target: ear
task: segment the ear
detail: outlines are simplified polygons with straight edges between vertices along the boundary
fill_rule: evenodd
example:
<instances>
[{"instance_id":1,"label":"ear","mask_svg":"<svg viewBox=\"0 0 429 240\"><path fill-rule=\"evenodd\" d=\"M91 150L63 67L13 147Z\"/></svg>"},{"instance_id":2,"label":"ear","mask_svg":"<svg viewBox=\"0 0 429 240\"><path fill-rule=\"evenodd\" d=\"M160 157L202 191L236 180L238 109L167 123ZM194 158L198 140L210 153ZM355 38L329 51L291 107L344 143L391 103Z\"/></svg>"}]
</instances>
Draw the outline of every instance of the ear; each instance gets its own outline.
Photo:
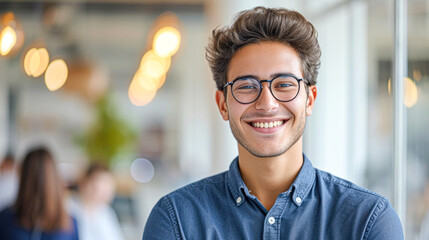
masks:
<instances>
[{"instance_id":1,"label":"ear","mask_svg":"<svg viewBox=\"0 0 429 240\"><path fill-rule=\"evenodd\" d=\"M229 119L228 114L228 110L225 97L223 91L219 90L217 90L215 95L215 99L220 113L222 117L225 121L228 121Z\"/></svg>"},{"instance_id":2,"label":"ear","mask_svg":"<svg viewBox=\"0 0 429 240\"><path fill-rule=\"evenodd\" d=\"M306 115L308 116L312 115L312 113L314 105L317 95L317 87L313 85L314 86L309 86L308 89L309 92L308 95L306 109Z\"/></svg>"}]
</instances>

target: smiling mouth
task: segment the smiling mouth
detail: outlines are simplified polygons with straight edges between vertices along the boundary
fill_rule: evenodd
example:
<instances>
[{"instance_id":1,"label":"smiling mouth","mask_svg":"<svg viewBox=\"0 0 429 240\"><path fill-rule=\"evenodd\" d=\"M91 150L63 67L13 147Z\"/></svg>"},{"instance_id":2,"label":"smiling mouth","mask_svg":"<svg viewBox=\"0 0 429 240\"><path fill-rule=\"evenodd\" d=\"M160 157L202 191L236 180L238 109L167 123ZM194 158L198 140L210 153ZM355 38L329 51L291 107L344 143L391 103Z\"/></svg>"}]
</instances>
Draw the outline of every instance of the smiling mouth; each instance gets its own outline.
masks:
<instances>
[{"instance_id":1,"label":"smiling mouth","mask_svg":"<svg viewBox=\"0 0 429 240\"><path fill-rule=\"evenodd\" d=\"M264 122L251 122L251 125L256 128L272 128L280 126L284 124L286 122L282 120L280 121Z\"/></svg>"}]
</instances>

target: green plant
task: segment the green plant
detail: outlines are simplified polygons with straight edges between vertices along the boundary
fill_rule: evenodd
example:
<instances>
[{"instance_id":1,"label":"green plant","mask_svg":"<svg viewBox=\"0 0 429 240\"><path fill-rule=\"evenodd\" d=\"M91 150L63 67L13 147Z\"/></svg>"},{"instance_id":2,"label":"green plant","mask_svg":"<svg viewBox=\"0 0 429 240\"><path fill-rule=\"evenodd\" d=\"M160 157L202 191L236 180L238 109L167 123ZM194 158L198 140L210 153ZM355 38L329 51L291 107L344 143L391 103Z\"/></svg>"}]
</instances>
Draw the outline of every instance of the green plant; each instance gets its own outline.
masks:
<instances>
[{"instance_id":1,"label":"green plant","mask_svg":"<svg viewBox=\"0 0 429 240\"><path fill-rule=\"evenodd\" d=\"M94 161L110 166L116 159L119 154L127 150L132 151L135 144L136 135L132 129L119 115L111 99L107 93L102 98L98 100L95 106L96 116L95 122L91 125L80 139L84 149L89 158L90 161Z\"/></svg>"}]
</instances>

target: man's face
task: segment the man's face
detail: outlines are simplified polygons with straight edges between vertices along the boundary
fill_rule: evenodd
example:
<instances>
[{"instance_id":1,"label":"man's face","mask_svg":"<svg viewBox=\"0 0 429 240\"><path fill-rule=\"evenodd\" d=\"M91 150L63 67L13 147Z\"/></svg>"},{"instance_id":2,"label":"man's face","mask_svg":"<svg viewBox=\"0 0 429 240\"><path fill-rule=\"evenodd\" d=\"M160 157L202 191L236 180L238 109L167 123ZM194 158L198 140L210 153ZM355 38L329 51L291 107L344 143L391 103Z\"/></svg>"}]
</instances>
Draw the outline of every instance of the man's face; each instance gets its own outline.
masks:
<instances>
[{"instance_id":1,"label":"man's face","mask_svg":"<svg viewBox=\"0 0 429 240\"><path fill-rule=\"evenodd\" d=\"M226 100L222 91L217 91L216 96L216 100L221 114L224 120L229 120L230 126L233 134L239 144L239 152L246 151L255 156L260 157L274 157L283 154L296 144L301 144L301 138L305 126L306 116L311 115L313 106L317 91L315 86L310 86L308 99L304 84L301 80L299 94L295 99L289 102L280 102L274 98L269 89L269 83L262 83L263 87L262 91L258 99L254 102L250 104L241 104L234 99L231 92L231 87L228 86ZM227 81L230 82L241 76L246 76L250 75L254 76L259 80L272 79L274 75L283 74L291 74L299 78L303 78L300 59L298 53L291 47L285 44L277 42L262 42L248 45L237 51L230 61L227 76ZM264 126L273 122L272 127L265 128L257 127L256 123Z\"/></svg>"}]
</instances>

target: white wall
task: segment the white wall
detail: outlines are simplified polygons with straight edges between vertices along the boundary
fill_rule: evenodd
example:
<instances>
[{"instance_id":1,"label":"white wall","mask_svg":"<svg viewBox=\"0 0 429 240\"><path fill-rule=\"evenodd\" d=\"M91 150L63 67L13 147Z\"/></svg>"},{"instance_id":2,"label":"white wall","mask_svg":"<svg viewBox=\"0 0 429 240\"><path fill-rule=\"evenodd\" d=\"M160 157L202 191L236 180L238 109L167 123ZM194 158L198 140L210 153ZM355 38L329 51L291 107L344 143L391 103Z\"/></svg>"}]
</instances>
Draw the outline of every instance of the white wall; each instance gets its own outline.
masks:
<instances>
[{"instance_id":1,"label":"white wall","mask_svg":"<svg viewBox=\"0 0 429 240\"><path fill-rule=\"evenodd\" d=\"M366 161L367 148L366 144L367 114L367 51L366 2L353 2L349 4L340 4L330 8L325 12L321 10L310 10L309 19L315 26L319 33L319 41L322 51L321 66L318 79L318 95L313 115L309 117L304 139L305 151L316 166L339 176L361 184Z\"/></svg>"}]
</instances>

